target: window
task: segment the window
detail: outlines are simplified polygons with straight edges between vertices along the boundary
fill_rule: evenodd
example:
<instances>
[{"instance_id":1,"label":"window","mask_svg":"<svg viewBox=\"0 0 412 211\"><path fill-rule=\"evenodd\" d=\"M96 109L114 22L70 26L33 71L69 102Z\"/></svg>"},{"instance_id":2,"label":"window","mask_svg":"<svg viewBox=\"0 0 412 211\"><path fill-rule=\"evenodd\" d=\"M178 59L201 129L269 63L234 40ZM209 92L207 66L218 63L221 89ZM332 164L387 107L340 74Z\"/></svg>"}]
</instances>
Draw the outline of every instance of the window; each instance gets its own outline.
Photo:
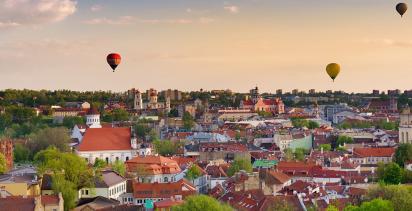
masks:
<instances>
[{"instance_id":1,"label":"window","mask_svg":"<svg viewBox=\"0 0 412 211\"><path fill-rule=\"evenodd\" d=\"M88 195L89 193L89 191L87 190L85 190L85 194Z\"/></svg>"},{"instance_id":2,"label":"window","mask_svg":"<svg viewBox=\"0 0 412 211\"><path fill-rule=\"evenodd\" d=\"M119 159L119 157L116 157L116 161L120 160Z\"/></svg>"},{"instance_id":3,"label":"window","mask_svg":"<svg viewBox=\"0 0 412 211\"><path fill-rule=\"evenodd\" d=\"M164 177L164 182L168 182L168 178L166 177Z\"/></svg>"},{"instance_id":4,"label":"window","mask_svg":"<svg viewBox=\"0 0 412 211\"><path fill-rule=\"evenodd\" d=\"M128 155L126 158L126 161L130 160L129 159Z\"/></svg>"},{"instance_id":5,"label":"window","mask_svg":"<svg viewBox=\"0 0 412 211\"><path fill-rule=\"evenodd\" d=\"M109 158L107 157L105 158L107 165L109 162Z\"/></svg>"},{"instance_id":6,"label":"window","mask_svg":"<svg viewBox=\"0 0 412 211\"><path fill-rule=\"evenodd\" d=\"M85 194L83 188L81 191L82 196L83 195Z\"/></svg>"}]
</instances>

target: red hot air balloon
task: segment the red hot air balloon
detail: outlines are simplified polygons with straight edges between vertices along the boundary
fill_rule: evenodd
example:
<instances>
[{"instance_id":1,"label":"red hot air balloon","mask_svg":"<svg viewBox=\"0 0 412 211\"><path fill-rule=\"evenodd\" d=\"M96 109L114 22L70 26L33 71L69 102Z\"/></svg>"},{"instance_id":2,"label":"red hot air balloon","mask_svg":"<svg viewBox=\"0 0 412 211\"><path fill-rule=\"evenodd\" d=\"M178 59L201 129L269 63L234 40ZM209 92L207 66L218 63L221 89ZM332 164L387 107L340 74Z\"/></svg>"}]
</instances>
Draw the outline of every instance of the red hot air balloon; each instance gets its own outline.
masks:
<instances>
[{"instance_id":1,"label":"red hot air balloon","mask_svg":"<svg viewBox=\"0 0 412 211\"><path fill-rule=\"evenodd\" d=\"M110 53L107 57L107 61L109 65L110 65L113 70L113 72L115 71L116 67L120 64L121 60L121 58L120 54L114 53Z\"/></svg>"}]
</instances>

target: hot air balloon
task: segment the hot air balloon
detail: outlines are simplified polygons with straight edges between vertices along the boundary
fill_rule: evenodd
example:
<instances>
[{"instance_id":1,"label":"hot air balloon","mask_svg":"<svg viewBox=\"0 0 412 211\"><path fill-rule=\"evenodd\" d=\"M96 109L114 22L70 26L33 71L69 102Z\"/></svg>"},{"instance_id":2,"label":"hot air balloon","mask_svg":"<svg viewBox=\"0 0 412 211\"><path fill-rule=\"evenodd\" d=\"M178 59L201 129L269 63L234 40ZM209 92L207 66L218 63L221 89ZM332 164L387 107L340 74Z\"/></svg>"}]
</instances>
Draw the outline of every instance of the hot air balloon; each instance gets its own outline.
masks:
<instances>
[{"instance_id":1,"label":"hot air balloon","mask_svg":"<svg viewBox=\"0 0 412 211\"><path fill-rule=\"evenodd\" d=\"M111 67L113 69L113 73L115 71L116 67L120 64L121 60L121 58L120 54L114 53L110 53L107 57L107 62Z\"/></svg>"},{"instance_id":2,"label":"hot air balloon","mask_svg":"<svg viewBox=\"0 0 412 211\"><path fill-rule=\"evenodd\" d=\"M402 17L404 15L408 8L407 4L405 3L398 3L396 6L397 13L398 12L401 16Z\"/></svg>"},{"instance_id":3,"label":"hot air balloon","mask_svg":"<svg viewBox=\"0 0 412 211\"><path fill-rule=\"evenodd\" d=\"M326 71L333 81L335 80L335 79L338 75L340 71L340 65L336 63L331 63L327 65L326 70Z\"/></svg>"}]
</instances>

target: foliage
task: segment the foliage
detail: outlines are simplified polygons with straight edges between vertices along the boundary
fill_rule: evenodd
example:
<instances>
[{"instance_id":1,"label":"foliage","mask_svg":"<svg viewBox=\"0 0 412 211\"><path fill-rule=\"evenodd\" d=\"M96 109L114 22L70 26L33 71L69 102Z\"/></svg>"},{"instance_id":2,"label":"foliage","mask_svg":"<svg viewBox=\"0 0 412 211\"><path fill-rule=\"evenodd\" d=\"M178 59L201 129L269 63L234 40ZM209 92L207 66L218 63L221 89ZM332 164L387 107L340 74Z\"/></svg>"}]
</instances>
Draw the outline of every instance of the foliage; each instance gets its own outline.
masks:
<instances>
[{"instance_id":1,"label":"foliage","mask_svg":"<svg viewBox=\"0 0 412 211\"><path fill-rule=\"evenodd\" d=\"M332 205L329 205L326 209L326 211L339 211L339 210L336 206Z\"/></svg>"},{"instance_id":2,"label":"foliage","mask_svg":"<svg viewBox=\"0 0 412 211\"><path fill-rule=\"evenodd\" d=\"M184 128L187 130L191 130L193 128L195 123L194 120L192 116L189 112L185 112L182 118Z\"/></svg>"},{"instance_id":3,"label":"foliage","mask_svg":"<svg viewBox=\"0 0 412 211\"><path fill-rule=\"evenodd\" d=\"M55 147L61 151L65 152L69 151L68 142L69 144L70 140L69 132L66 128L61 127L57 128L48 128L42 129L35 133L31 135L28 144L29 148L31 151L31 155L35 155L38 152L42 150L46 149L50 146L51 146Z\"/></svg>"},{"instance_id":4,"label":"foliage","mask_svg":"<svg viewBox=\"0 0 412 211\"><path fill-rule=\"evenodd\" d=\"M303 161L305 159L305 155L307 152L307 150L303 148L296 148L294 154L295 159L301 161Z\"/></svg>"},{"instance_id":5,"label":"foliage","mask_svg":"<svg viewBox=\"0 0 412 211\"><path fill-rule=\"evenodd\" d=\"M13 123L21 124L27 122L31 120L35 117L35 113L33 109L32 108L16 106L10 106L6 108L6 113L11 115Z\"/></svg>"},{"instance_id":6,"label":"foliage","mask_svg":"<svg viewBox=\"0 0 412 211\"><path fill-rule=\"evenodd\" d=\"M106 112L103 114L103 118L102 118L104 122L122 121L126 121L129 120L129 114L126 110L122 109L115 109L110 112L111 113Z\"/></svg>"},{"instance_id":7,"label":"foliage","mask_svg":"<svg viewBox=\"0 0 412 211\"><path fill-rule=\"evenodd\" d=\"M376 198L378 199L374 199L371 201L367 201L362 203L359 207L351 205L345 208L344 210L347 211L393 211L394 209L393 205L392 205L391 201L387 200L384 200L380 198Z\"/></svg>"},{"instance_id":8,"label":"foliage","mask_svg":"<svg viewBox=\"0 0 412 211\"><path fill-rule=\"evenodd\" d=\"M52 176L52 187L53 191L55 194L62 193L63 198L64 202L64 210L70 210L76 206L76 202L78 197L78 191L77 193L75 184L69 181L64 179L65 178L61 174L57 174Z\"/></svg>"},{"instance_id":9,"label":"foliage","mask_svg":"<svg viewBox=\"0 0 412 211\"><path fill-rule=\"evenodd\" d=\"M286 148L284 151L284 157L286 161L294 160L293 159L294 157L293 150L289 148Z\"/></svg>"},{"instance_id":10,"label":"foliage","mask_svg":"<svg viewBox=\"0 0 412 211\"><path fill-rule=\"evenodd\" d=\"M13 118L11 114L6 113L4 114L0 114L0 132L3 132L8 126L12 124L12 118Z\"/></svg>"},{"instance_id":11,"label":"foliage","mask_svg":"<svg viewBox=\"0 0 412 211\"><path fill-rule=\"evenodd\" d=\"M29 160L30 150L25 146L19 143L15 143L17 144L14 144L13 154L14 158L14 162L18 163L20 162L24 162Z\"/></svg>"},{"instance_id":12,"label":"foliage","mask_svg":"<svg viewBox=\"0 0 412 211\"><path fill-rule=\"evenodd\" d=\"M112 165L112 170L116 171L118 173L122 176L125 176L126 171L126 167L124 163L122 161L118 160L116 160Z\"/></svg>"},{"instance_id":13,"label":"foliage","mask_svg":"<svg viewBox=\"0 0 412 211\"><path fill-rule=\"evenodd\" d=\"M308 128L309 124L309 121L305 119L301 118L291 118L292 123L293 127L297 128L301 128L306 127Z\"/></svg>"},{"instance_id":14,"label":"foliage","mask_svg":"<svg viewBox=\"0 0 412 211\"><path fill-rule=\"evenodd\" d=\"M206 210L221 211L232 211L233 209L229 206L225 204L220 203L219 201L211 197L204 195L198 195L194 196L191 196L186 199L184 203L178 206L172 207L172 211L202 211Z\"/></svg>"},{"instance_id":15,"label":"foliage","mask_svg":"<svg viewBox=\"0 0 412 211\"><path fill-rule=\"evenodd\" d=\"M398 164L392 162L384 165L380 164L379 163L377 172L378 174L379 180L381 180L385 182L387 184L398 184L401 182L402 178L402 171Z\"/></svg>"},{"instance_id":16,"label":"foliage","mask_svg":"<svg viewBox=\"0 0 412 211\"><path fill-rule=\"evenodd\" d=\"M331 151L332 147L331 148L331 144L322 144L318 146L318 150L324 149L322 150L326 151Z\"/></svg>"},{"instance_id":17,"label":"foliage","mask_svg":"<svg viewBox=\"0 0 412 211\"><path fill-rule=\"evenodd\" d=\"M412 144L400 144L398 148L397 148L395 153L394 160L398 165L403 167L405 163L405 161L412 161Z\"/></svg>"},{"instance_id":18,"label":"foliage","mask_svg":"<svg viewBox=\"0 0 412 211\"><path fill-rule=\"evenodd\" d=\"M63 174L65 180L70 181L74 183L76 188L79 189L85 187L93 187L94 182L93 177L93 173L92 169L89 169L87 164L85 160L75 154L71 153L67 153L59 151L56 147L50 147L45 150L39 152L35 155L34 160L38 167L38 172L41 174L45 172L50 172L54 174Z\"/></svg>"},{"instance_id":19,"label":"foliage","mask_svg":"<svg viewBox=\"0 0 412 211\"><path fill-rule=\"evenodd\" d=\"M258 111L258 115L265 118L272 117L273 117L273 113L272 112L262 111Z\"/></svg>"},{"instance_id":20,"label":"foliage","mask_svg":"<svg viewBox=\"0 0 412 211\"><path fill-rule=\"evenodd\" d=\"M347 136L342 135L338 136L337 142L336 140L338 146L341 146L345 144L346 143L353 143L353 138L348 136Z\"/></svg>"},{"instance_id":21,"label":"foliage","mask_svg":"<svg viewBox=\"0 0 412 211\"><path fill-rule=\"evenodd\" d=\"M168 115L168 117L178 117L179 115L179 113L177 109L176 108L172 108L174 109L171 109Z\"/></svg>"},{"instance_id":22,"label":"foliage","mask_svg":"<svg viewBox=\"0 0 412 211\"><path fill-rule=\"evenodd\" d=\"M64 116L63 122L63 126L69 129L73 129L74 126L80 124L84 124L85 122L84 118L79 116L66 116L65 118Z\"/></svg>"},{"instance_id":23,"label":"foliage","mask_svg":"<svg viewBox=\"0 0 412 211\"><path fill-rule=\"evenodd\" d=\"M251 160L245 159L235 159L231 164L228 170L228 176L233 176L233 175L241 170L245 170L247 172L252 172L252 165L250 161Z\"/></svg>"},{"instance_id":24,"label":"foliage","mask_svg":"<svg viewBox=\"0 0 412 211\"><path fill-rule=\"evenodd\" d=\"M154 146L157 153L163 156L170 156L176 154L178 149L181 145L181 143L168 140L155 140L153 143Z\"/></svg>"},{"instance_id":25,"label":"foliage","mask_svg":"<svg viewBox=\"0 0 412 211\"><path fill-rule=\"evenodd\" d=\"M138 137L145 140L146 138L146 134L147 136L150 132L151 130L152 129L145 124L143 123L138 123L134 125L134 129L136 133L137 137Z\"/></svg>"},{"instance_id":26,"label":"foliage","mask_svg":"<svg viewBox=\"0 0 412 211\"><path fill-rule=\"evenodd\" d=\"M3 173L7 172L8 168L7 167L7 162L5 157L1 152L0 154L0 174L5 174Z\"/></svg>"},{"instance_id":27,"label":"foliage","mask_svg":"<svg viewBox=\"0 0 412 211\"><path fill-rule=\"evenodd\" d=\"M412 188L411 186L399 185L378 185L378 186L370 188L366 196L365 197L366 200L372 200L376 198L381 198L384 200L388 200L392 203L394 210L401 211L407 211L412 210L412 200L410 200L412 197Z\"/></svg>"},{"instance_id":28,"label":"foliage","mask_svg":"<svg viewBox=\"0 0 412 211\"><path fill-rule=\"evenodd\" d=\"M308 122L308 126L307 126L309 129L313 129L321 127L320 126L318 122L312 121L311 120Z\"/></svg>"},{"instance_id":29,"label":"foliage","mask_svg":"<svg viewBox=\"0 0 412 211\"><path fill-rule=\"evenodd\" d=\"M202 174L198 166L194 164L194 165L191 166L186 173L186 178L191 181L197 178Z\"/></svg>"},{"instance_id":30,"label":"foliage","mask_svg":"<svg viewBox=\"0 0 412 211\"><path fill-rule=\"evenodd\" d=\"M81 158L74 154L70 153L61 152L57 149L53 147L48 148L39 152L35 155L35 161L37 164L39 173L42 174L46 172L53 174L52 181L52 186L55 193L61 192L65 201L65 210L69 210L76 205L77 195L78 190L84 187L92 188L94 185L94 180L93 171L89 169L85 160Z\"/></svg>"},{"instance_id":31,"label":"foliage","mask_svg":"<svg viewBox=\"0 0 412 211\"><path fill-rule=\"evenodd\" d=\"M100 170L106 167L107 166L107 162L102 159L96 158L94 164L93 163L93 168L95 168L95 170Z\"/></svg>"}]
</instances>

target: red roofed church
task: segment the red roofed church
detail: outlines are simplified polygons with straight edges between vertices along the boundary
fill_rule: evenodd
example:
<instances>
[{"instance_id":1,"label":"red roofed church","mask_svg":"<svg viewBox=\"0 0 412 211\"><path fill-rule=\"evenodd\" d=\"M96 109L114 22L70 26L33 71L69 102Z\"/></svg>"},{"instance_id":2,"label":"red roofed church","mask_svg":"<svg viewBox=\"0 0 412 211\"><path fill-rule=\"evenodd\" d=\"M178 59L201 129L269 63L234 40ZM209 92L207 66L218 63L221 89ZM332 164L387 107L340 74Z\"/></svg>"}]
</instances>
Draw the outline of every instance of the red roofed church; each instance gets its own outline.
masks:
<instances>
[{"instance_id":1,"label":"red roofed church","mask_svg":"<svg viewBox=\"0 0 412 211\"><path fill-rule=\"evenodd\" d=\"M280 114L285 112L284 105L283 101L279 98L269 99L264 99L260 96L259 92L258 87L254 87L256 88L250 90L251 99L248 99L241 101L240 106L241 109L247 109L258 112L259 111L271 112L272 113Z\"/></svg>"},{"instance_id":2,"label":"red roofed church","mask_svg":"<svg viewBox=\"0 0 412 211\"><path fill-rule=\"evenodd\" d=\"M77 149L77 154L82 157L86 159L90 163L94 163L97 158L104 160L108 163L116 162L114 161L119 160L123 162L133 158L138 154L137 138L131 135L131 128L88 128L85 133L83 138Z\"/></svg>"}]
</instances>

